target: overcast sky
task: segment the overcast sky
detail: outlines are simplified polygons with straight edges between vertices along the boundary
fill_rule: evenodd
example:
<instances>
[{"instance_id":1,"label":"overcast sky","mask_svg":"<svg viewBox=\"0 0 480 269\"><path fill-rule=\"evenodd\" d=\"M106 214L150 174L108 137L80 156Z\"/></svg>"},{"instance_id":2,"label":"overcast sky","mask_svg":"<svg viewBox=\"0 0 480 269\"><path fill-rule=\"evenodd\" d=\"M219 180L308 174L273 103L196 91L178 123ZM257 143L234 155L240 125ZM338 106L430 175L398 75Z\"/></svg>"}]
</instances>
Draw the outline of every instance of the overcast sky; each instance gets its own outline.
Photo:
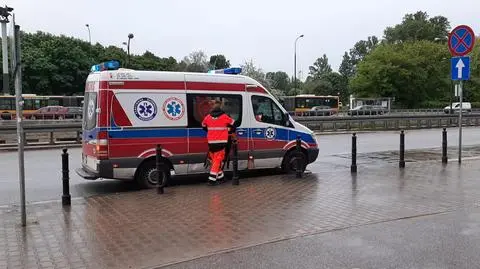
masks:
<instances>
[{"instance_id":1,"label":"overcast sky","mask_svg":"<svg viewBox=\"0 0 480 269\"><path fill-rule=\"evenodd\" d=\"M63 34L88 40L88 33L85 23L90 24L92 42L99 42L104 45L116 45L121 47L130 32L135 35L131 45L132 53L140 54L147 50L163 57L171 56L180 59L194 50L203 50L208 55L220 53L226 55L233 65L238 65L250 59L265 71L283 70L293 75L294 39L301 34L305 34L304 38L299 40L297 50L297 68L303 71L302 77L306 78L308 67L325 52L328 56L333 69L337 70L345 50L349 50L357 40L365 39L372 34L382 38L385 27L400 23L403 15L421 10L425 11L432 17L438 15L446 16L450 20L452 28L460 24L470 25L478 36L480 32L480 1L476 0L341 0L328 1L318 0L244 0L240 1L218 0L148 0L129 1L125 0L75 0L7 0L6 4L14 8L16 21L24 31L33 32L39 30L57 34Z\"/></svg>"}]
</instances>

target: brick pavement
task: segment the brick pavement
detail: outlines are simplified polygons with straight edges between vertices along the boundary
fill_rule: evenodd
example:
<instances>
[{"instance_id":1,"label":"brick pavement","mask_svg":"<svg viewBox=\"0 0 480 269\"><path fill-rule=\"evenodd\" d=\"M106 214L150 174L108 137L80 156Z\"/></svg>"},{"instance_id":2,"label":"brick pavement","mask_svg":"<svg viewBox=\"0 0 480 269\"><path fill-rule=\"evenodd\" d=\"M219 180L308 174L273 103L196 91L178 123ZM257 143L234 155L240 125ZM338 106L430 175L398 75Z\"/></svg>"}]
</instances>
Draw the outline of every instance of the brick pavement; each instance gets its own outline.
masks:
<instances>
[{"instance_id":1,"label":"brick pavement","mask_svg":"<svg viewBox=\"0 0 480 269\"><path fill-rule=\"evenodd\" d=\"M71 210L63 210L60 203L52 202L27 206L28 225L25 229L18 225L20 218L17 206L0 208L0 268L153 268L210 254L309 234L362 225L477 206L480 200L479 160L464 161L460 167L453 159L445 168L438 161L409 163L405 170L400 170L393 164L383 164L371 167L361 166L357 176L352 177L347 169L338 169L338 164L312 165L314 172L302 179L276 175L242 179L240 186L233 186L229 183L220 186L210 187L200 184L174 186L166 189L166 194L158 196L154 190L149 190L99 196L72 201Z\"/></svg>"}]
</instances>

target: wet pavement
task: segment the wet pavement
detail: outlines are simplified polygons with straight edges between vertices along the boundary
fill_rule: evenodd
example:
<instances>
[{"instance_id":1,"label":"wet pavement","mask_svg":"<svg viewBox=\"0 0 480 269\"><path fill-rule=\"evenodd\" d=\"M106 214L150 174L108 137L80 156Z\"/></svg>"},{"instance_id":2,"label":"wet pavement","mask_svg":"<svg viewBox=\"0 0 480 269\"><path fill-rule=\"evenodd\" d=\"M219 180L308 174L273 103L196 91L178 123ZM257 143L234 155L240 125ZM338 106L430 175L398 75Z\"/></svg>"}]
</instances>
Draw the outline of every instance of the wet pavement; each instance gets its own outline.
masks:
<instances>
[{"instance_id":1,"label":"wet pavement","mask_svg":"<svg viewBox=\"0 0 480 269\"><path fill-rule=\"evenodd\" d=\"M153 190L101 195L74 200L70 210L63 210L59 202L48 202L27 207L29 225L26 229L18 226L20 218L17 206L0 207L0 264L0 268L152 268L171 265L171 268L453 268L477 268L479 246L475 243L480 231L478 224L480 195L480 160L470 159L461 164L453 163L444 166L438 161L422 161L410 163L402 170L390 163L364 164L355 177L346 169L336 169L336 163L315 164L311 169L316 171L299 180L293 176L277 175L243 178L239 186L229 184L213 187L198 184L169 187L164 195L159 195ZM213 256L182 264L171 264L212 255ZM454 223L457 218L464 221Z\"/></svg>"},{"instance_id":2,"label":"wet pavement","mask_svg":"<svg viewBox=\"0 0 480 269\"><path fill-rule=\"evenodd\" d=\"M405 269L418 268L425 269L480 268L480 262L478 258L480 234L480 208L449 212L385 222L301 237L247 248L206 257L170 266L164 267L166 269L178 269L209 268L213 269L236 268L265 268L288 269L292 268L307 269L325 269L329 268L342 269L383 269L388 268Z\"/></svg>"},{"instance_id":3,"label":"wet pavement","mask_svg":"<svg viewBox=\"0 0 480 269\"><path fill-rule=\"evenodd\" d=\"M60 199L62 191L61 180L61 149L41 150L30 150L25 152L26 182L26 196L27 202L35 202ZM399 146L399 131L384 131L373 133L358 133L358 164L382 162L394 162ZM73 197L88 197L94 195L133 191L135 187L131 184L114 180L107 180L91 181L85 180L76 175L74 169L80 166L81 160L81 148L76 148L70 149L71 193ZM320 155L315 164L310 165L310 169L313 171L323 164L335 164L336 168L349 170L349 155L351 151L351 134L330 134L326 135L319 135ZM0 201L0 205L19 203L18 162L16 152L0 152ZM429 156L429 160L436 157L431 154L431 148L437 148L435 153L440 152L442 129L430 129L426 130L407 130L405 139L407 152L407 162L411 156L408 150L423 149L423 157ZM480 144L480 128L466 127L463 130L463 141L464 149ZM453 146L449 151L450 158L456 158L457 151L455 147L458 143L458 129L449 127L448 132L449 145ZM389 157L384 157L385 154L393 154ZM382 161L379 156L387 159ZM439 153L438 159L442 158Z\"/></svg>"}]
</instances>

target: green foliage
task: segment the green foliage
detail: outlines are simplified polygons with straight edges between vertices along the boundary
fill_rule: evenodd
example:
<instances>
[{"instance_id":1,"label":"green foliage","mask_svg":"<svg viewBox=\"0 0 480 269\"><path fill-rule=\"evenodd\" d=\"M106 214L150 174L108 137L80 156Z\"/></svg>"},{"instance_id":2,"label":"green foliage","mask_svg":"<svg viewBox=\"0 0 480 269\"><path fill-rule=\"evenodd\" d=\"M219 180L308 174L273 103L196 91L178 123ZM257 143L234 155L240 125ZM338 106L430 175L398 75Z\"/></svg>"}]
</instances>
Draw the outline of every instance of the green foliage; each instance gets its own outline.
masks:
<instances>
[{"instance_id":1,"label":"green foliage","mask_svg":"<svg viewBox=\"0 0 480 269\"><path fill-rule=\"evenodd\" d=\"M226 58L224 55L219 54L217 55L212 55L210 58L209 64L211 69L221 69L228 68L230 67L230 63Z\"/></svg>"},{"instance_id":2,"label":"green foliage","mask_svg":"<svg viewBox=\"0 0 480 269\"><path fill-rule=\"evenodd\" d=\"M209 65L206 54L202 51L195 51L183 59L179 64L174 57L160 57L147 50L141 55L131 55L128 61L125 49L114 46L103 46L97 43L92 45L88 42L75 38L63 36L57 36L39 31L35 33L29 33L21 32L23 84L23 92L47 95L62 95L83 94L85 82L92 65L113 59L120 61L121 66L137 70L176 71L207 72ZM219 69L229 67L230 63L224 55L212 55L209 60ZM10 91L13 93L13 86ZM128 62L128 66L124 65Z\"/></svg>"},{"instance_id":3,"label":"green foliage","mask_svg":"<svg viewBox=\"0 0 480 269\"><path fill-rule=\"evenodd\" d=\"M394 26L395 27L387 27L384 32L386 42L390 43L394 43L410 41L429 40L429 41L442 40L446 40L450 26L448 19L442 16L437 16L429 19L428 13L419 11L414 14L406 14L403 19L402 23Z\"/></svg>"},{"instance_id":4,"label":"green foliage","mask_svg":"<svg viewBox=\"0 0 480 269\"><path fill-rule=\"evenodd\" d=\"M275 72L270 72L266 73L266 78L271 86L273 88L278 90L279 91L284 95L288 95L288 91L290 90L291 83L289 77L287 73L282 71L279 71Z\"/></svg>"},{"instance_id":5,"label":"green foliage","mask_svg":"<svg viewBox=\"0 0 480 269\"><path fill-rule=\"evenodd\" d=\"M310 76L314 79L316 79L328 73L332 72L332 69L328 62L328 57L324 53L323 56L315 61L313 65L309 67L309 72Z\"/></svg>"},{"instance_id":6,"label":"green foliage","mask_svg":"<svg viewBox=\"0 0 480 269\"><path fill-rule=\"evenodd\" d=\"M351 88L357 96L380 97L395 97L395 101L407 108L411 108L418 107L431 100L435 100L444 101L448 100L450 91L449 68L449 53L447 47L444 45L428 41L410 41L397 44L384 44L380 45L366 57L358 66L358 73L350 83Z\"/></svg>"},{"instance_id":7,"label":"green foliage","mask_svg":"<svg viewBox=\"0 0 480 269\"><path fill-rule=\"evenodd\" d=\"M348 98L348 79L344 76L336 72L331 72L326 74L325 74L320 77L316 79L311 80L306 83L304 90L304 92L308 94L323 95L332 95L336 96L339 95L342 101L346 101Z\"/></svg>"}]
</instances>

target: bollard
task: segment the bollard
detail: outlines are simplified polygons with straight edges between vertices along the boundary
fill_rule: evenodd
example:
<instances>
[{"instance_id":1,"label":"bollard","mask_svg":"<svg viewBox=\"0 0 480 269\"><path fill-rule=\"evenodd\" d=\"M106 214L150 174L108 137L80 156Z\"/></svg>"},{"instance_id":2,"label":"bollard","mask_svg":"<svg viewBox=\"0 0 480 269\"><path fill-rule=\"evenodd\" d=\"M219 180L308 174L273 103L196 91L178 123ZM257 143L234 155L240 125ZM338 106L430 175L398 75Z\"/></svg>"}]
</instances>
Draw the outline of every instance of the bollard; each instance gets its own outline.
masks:
<instances>
[{"instance_id":1,"label":"bollard","mask_svg":"<svg viewBox=\"0 0 480 269\"><path fill-rule=\"evenodd\" d=\"M160 145L157 145L156 150L156 161L157 181L157 192L158 194L162 194L164 193L164 189L165 183L167 179L166 173L162 180L160 179L161 177L162 165L163 165L161 160L162 156L162 149Z\"/></svg>"},{"instance_id":2,"label":"bollard","mask_svg":"<svg viewBox=\"0 0 480 269\"><path fill-rule=\"evenodd\" d=\"M300 157L302 153L301 148L301 137L302 136L298 135L296 141L296 149L298 153L298 157L296 161L296 178L301 178L302 176L302 166L303 168L302 158Z\"/></svg>"},{"instance_id":3,"label":"bollard","mask_svg":"<svg viewBox=\"0 0 480 269\"><path fill-rule=\"evenodd\" d=\"M446 128L443 128L442 137L442 163L444 164L448 163L447 148L447 133Z\"/></svg>"},{"instance_id":4,"label":"bollard","mask_svg":"<svg viewBox=\"0 0 480 269\"><path fill-rule=\"evenodd\" d=\"M71 203L71 196L69 192L69 162L68 158L69 154L67 152L67 148L65 148L61 151L63 151L62 156L62 179L63 187L62 204L63 206L70 205Z\"/></svg>"},{"instance_id":5,"label":"bollard","mask_svg":"<svg viewBox=\"0 0 480 269\"><path fill-rule=\"evenodd\" d=\"M239 185L238 163L238 141L235 137L232 142L233 158L232 163L233 161L233 169L232 174L233 172L232 179L232 185Z\"/></svg>"},{"instance_id":6,"label":"bollard","mask_svg":"<svg viewBox=\"0 0 480 269\"><path fill-rule=\"evenodd\" d=\"M356 161L357 149L356 141L357 141L356 133L353 133L352 138L352 154L351 158L352 160L351 169L351 173L356 173L357 171L357 165Z\"/></svg>"},{"instance_id":7,"label":"bollard","mask_svg":"<svg viewBox=\"0 0 480 269\"><path fill-rule=\"evenodd\" d=\"M400 154L399 167L401 168L405 168L405 162L404 158L405 150L405 137L404 130L402 130L400 134Z\"/></svg>"}]
</instances>

